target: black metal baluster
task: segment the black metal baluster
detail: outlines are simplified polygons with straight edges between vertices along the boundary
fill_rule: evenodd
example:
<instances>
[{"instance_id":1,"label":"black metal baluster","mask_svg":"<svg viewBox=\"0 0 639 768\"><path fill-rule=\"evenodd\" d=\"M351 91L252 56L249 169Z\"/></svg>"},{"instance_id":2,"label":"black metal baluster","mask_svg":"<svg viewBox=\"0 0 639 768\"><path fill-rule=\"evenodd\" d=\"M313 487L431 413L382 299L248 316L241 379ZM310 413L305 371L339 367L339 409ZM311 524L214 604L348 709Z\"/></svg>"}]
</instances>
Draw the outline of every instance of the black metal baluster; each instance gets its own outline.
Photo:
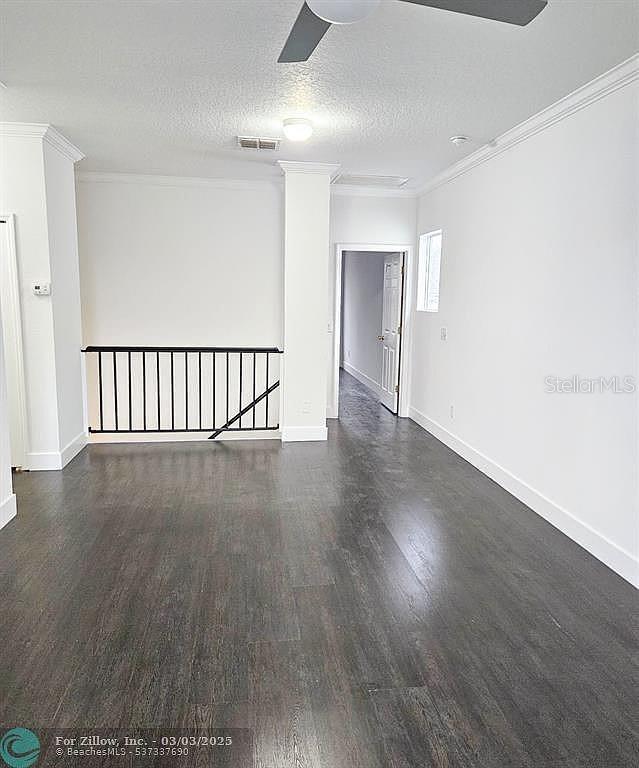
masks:
<instances>
[{"instance_id":1,"label":"black metal baluster","mask_svg":"<svg viewBox=\"0 0 639 768\"><path fill-rule=\"evenodd\" d=\"M257 353L253 352L253 403L256 398L256 354ZM254 405L252 413L252 423L253 429L255 429L256 423L256 407Z\"/></svg>"},{"instance_id":2,"label":"black metal baluster","mask_svg":"<svg viewBox=\"0 0 639 768\"><path fill-rule=\"evenodd\" d=\"M131 353L130 349L127 353L128 367L128 397L129 419L129 431L132 430L132 390L131 383Z\"/></svg>"},{"instance_id":3,"label":"black metal baluster","mask_svg":"<svg viewBox=\"0 0 639 768\"><path fill-rule=\"evenodd\" d=\"M185 352L185 426L188 431L188 352Z\"/></svg>"},{"instance_id":4,"label":"black metal baluster","mask_svg":"<svg viewBox=\"0 0 639 768\"><path fill-rule=\"evenodd\" d=\"M199 429L202 430L202 371L201 350L198 354L198 387L199 409Z\"/></svg>"},{"instance_id":5,"label":"black metal baluster","mask_svg":"<svg viewBox=\"0 0 639 768\"><path fill-rule=\"evenodd\" d=\"M229 420L229 352L226 352L226 422L230 421Z\"/></svg>"},{"instance_id":6,"label":"black metal baluster","mask_svg":"<svg viewBox=\"0 0 639 768\"><path fill-rule=\"evenodd\" d=\"M267 351L266 356L266 385L265 390L268 390L269 384L269 354ZM269 429L268 428L268 418L269 400L269 396L266 397L265 414L265 428Z\"/></svg>"},{"instance_id":7,"label":"black metal baluster","mask_svg":"<svg viewBox=\"0 0 639 768\"><path fill-rule=\"evenodd\" d=\"M143 428L146 432L147 427L146 406L146 352L142 350L142 364L143 404Z\"/></svg>"},{"instance_id":8,"label":"black metal baluster","mask_svg":"<svg viewBox=\"0 0 639 768\"><path fill-rule=\"evenodd\" d=\"M113 367L114 389L114 404L115 426L116 432L118 429L118 403L117 380L117 368L116 353L114 350L113 355Z\"/></svg>"},{"instance_id":9,"label":"black metal baluster","mask_svg":"<svg viewBox=\"0 0 639 768\"><path fill-rule=\"evenodd\" d=\"M159 432L161 429L161 410L160 387L160 369L159 352L156 352L156 363L157 385L157 413L158 421L157 428Z\"/></svg>"},{"instance_id":10,"label":"black metal baluster","mask_svg":"<svg viewBox=\"0 0 639 768\"><path fill-rule=\"evenodd\" d=\"M172 351L170 352L171 378L171 428L174 432L175 427L174 410L174 352Z\"/></svg>"},{"instance_id":11,"label":"black metal baluster","mask_svg":"<svg viewBox=\"0 0 639 768\"><path fill-rule=\"evenodd\" d=\"M239 354L239 406L238 410L241 411L242 409L242 402L243 380L243 354L241 351ZM239 428L242 429L242 420L240 416L239 423Z\"/></svg>"},{"instance_id":12,"label":"black metal baluster","mask_svg":"<svg viewBox=\"0 0 639 768\"><path fill-rule=\"evenodd\" d=\"M216 354L217 353L213 352L212 357L212 413L213 429L215 429L216 423Z\"/></svg>"},{"instance_id":13,"label":"black metal baluster","mask_svg":"<svg viewBox=\"0 0 639 768\"><path fill-rule=\"evenodd\" d=\"M98 353L98 362L99 384L99 404L100 426L100 430L103 431L103 392L102 369L102 353L100 350Z\"/></svg>"}]
</instances>

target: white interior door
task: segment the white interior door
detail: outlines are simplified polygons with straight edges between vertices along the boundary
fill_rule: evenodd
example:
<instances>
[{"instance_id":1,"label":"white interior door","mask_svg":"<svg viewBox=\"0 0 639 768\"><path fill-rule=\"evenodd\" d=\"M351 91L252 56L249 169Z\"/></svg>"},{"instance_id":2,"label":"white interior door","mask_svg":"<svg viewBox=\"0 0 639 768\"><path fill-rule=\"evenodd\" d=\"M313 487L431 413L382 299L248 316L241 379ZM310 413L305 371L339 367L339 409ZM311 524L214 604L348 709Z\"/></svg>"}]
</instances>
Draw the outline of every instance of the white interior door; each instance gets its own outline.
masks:
<instances>
[{"instance_id":1,"label":"white interior door","mask_svg":"<svg viewBox=\"0 0 639 768\"><path fill-rule=\"evenodd\" d=\"M388 254L385 259L384 266L383 307L381 332L378 338L382 346L381 403L396 414L398 409L400 342L402 302L402 254Z\"/></svg>"},{"instance_id":2,"label":"white interior door","mask_svg":"<svg viewBox=\"0 0 639 768\"><path fill-rule=\"evenodd\" d=\"M13 225L13 217L0 217L0 316L2 323L2 336L5 364L5 371L0 371L0 375L6 376L9 417L11 462L12 466L26 468L26 427L25 386L23 362L22 337L18 276Z\"/></svg>"}]
</instances>

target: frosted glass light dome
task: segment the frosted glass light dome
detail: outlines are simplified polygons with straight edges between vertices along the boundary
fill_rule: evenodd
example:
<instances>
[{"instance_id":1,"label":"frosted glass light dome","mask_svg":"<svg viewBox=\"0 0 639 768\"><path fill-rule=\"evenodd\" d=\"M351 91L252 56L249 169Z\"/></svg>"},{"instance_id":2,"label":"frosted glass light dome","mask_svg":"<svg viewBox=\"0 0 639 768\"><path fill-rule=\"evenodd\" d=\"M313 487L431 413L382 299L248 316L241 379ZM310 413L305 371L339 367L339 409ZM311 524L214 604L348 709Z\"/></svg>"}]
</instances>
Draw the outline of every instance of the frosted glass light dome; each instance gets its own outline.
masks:
<instances>
[{"instance_id":1,"label":"frosted glass light dome","mask_svg":"<svg viewBox=\"0 0 639 768\"><path fill-rule=\"evenodd\" d=\"M286 138L292 141L306 141L312 135L313 127L310 121L304 118L290 118L283 121L283 130Z\"/></svg>"}]
</instances>

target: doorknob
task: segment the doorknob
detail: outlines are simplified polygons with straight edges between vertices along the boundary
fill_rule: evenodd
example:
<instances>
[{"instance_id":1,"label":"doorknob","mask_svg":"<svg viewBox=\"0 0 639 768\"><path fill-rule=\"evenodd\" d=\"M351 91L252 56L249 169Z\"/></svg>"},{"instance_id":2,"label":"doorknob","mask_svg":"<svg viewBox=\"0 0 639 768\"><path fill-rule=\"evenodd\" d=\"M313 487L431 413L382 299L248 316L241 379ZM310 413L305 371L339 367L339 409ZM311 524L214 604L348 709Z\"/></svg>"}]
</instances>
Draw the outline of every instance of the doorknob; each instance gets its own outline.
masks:
<instances>
[{"instance_id":1,"label":"doorknob","mask_svg":"<svg viewBox=\"0 0 639 768\"><path fill-rule=\"evenodd\" d=\"M383 335L378 335L378 337L377 337L379 341L384 341L384 337L385 338Z\"/></svg>"}]
</instances>

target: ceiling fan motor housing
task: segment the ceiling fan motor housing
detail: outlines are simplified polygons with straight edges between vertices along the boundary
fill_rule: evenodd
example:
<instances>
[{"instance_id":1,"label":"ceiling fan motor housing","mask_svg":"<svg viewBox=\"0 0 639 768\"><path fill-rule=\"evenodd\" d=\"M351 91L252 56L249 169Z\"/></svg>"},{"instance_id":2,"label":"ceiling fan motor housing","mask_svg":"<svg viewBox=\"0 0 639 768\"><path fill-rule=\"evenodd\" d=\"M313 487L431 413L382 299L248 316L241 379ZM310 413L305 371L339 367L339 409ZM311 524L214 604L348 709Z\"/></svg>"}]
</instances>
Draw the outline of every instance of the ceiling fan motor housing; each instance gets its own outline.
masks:
<instances>
[{"instance_id":1,"label":"ceiling fan motor housing","mask_svg":"<svg viewBox=\"0 0 639 768\"><path fill-rule=\"evenodd\" d=\"M307 4L314 14L325 21L334 24L349 24L357 22L363 19L375 10L379 5L382 0L307 0Z\"/></svg>"}]
</instances>

